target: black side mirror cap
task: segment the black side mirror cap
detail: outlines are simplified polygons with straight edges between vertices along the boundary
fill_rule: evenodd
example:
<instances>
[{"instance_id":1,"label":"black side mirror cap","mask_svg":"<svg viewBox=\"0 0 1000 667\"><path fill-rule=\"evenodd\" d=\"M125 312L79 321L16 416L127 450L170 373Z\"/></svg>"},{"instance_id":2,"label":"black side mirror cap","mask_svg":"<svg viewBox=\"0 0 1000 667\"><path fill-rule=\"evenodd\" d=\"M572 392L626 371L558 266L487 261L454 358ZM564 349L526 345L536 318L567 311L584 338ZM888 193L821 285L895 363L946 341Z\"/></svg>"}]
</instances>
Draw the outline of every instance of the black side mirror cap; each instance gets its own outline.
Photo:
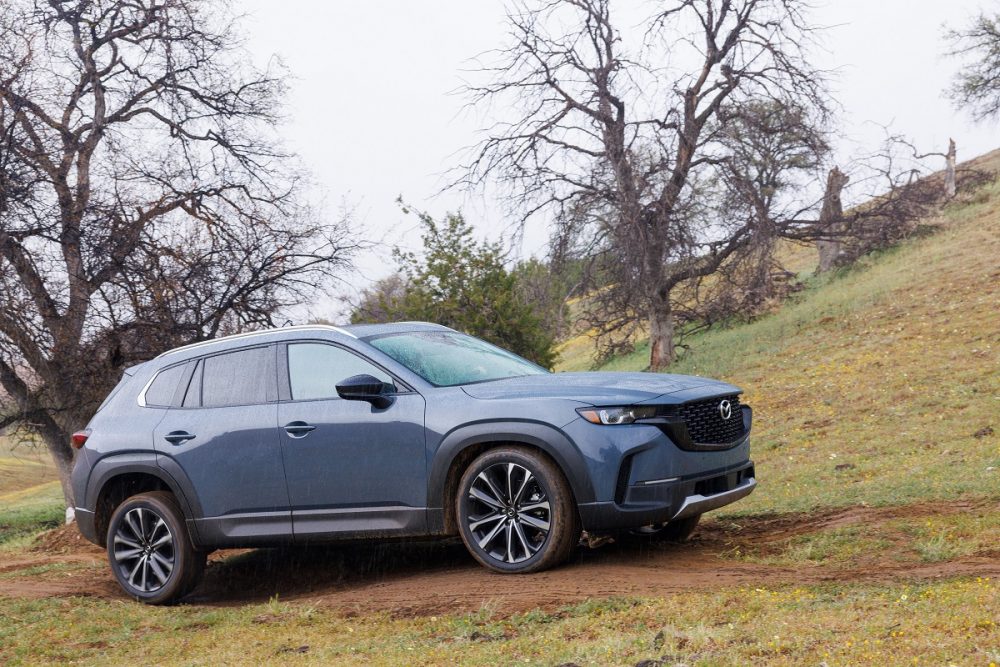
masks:
<instances>
[{"instance_id":1,"label":"black side mirror cap","mask_svg":"<svg viewBox=\"0 0 1000 667\"><path fill-rule=\"evenodd\" d=\"M384 394L386 384L369 374L361 374L346 378L336 385L337 395L346 400L357 400L369 402L375 407L381 409L389 407L393 401L392 397Z\"/></svg>"}]
</instances>

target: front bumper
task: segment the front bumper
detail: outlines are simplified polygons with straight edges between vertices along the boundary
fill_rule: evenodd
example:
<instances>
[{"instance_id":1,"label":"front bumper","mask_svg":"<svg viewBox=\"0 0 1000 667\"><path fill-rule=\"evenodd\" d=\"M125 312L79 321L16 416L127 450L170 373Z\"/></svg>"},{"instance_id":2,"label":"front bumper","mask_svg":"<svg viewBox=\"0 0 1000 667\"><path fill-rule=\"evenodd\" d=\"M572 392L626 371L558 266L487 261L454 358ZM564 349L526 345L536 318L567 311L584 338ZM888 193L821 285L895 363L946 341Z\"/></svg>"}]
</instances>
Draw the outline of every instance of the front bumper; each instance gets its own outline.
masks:
<instances>
[{"instance_id":1,"label":"front bumper","mask_svg":"<svg viewBox=\"0 0 1000 667\"><path fill-rule=\"evenodd\" d=\"M629 486L621 502L614 501L585 503L579 506L580 516L584 529L591 532L637 528L682 519L722 507L749 495L757 487L753 462L748 460L738 465L687 478L656 480Z\"/></svg>"}]
</instances>

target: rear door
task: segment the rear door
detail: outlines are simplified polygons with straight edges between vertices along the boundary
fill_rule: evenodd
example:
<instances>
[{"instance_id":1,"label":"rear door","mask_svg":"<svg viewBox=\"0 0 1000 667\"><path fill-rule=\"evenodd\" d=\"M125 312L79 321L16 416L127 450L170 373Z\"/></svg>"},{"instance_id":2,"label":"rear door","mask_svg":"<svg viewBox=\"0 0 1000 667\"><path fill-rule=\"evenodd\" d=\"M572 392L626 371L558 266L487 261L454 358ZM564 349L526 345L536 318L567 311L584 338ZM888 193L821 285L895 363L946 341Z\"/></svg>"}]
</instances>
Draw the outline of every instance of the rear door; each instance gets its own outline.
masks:
<instances>
[{"instance_id":1,"label":"rear door","mask_svg":"<svg viewBox=\"0 0 1000 667\"><path fill-rule=\"evenodd\" d=\"M180 405L169 410L153 433L157 452L181 469L193 487L203 515L196 521L201 538L215 543L277 541L292 535L291 516L278 435L275 346L263 345L208 356L194 362Z\"/></svg>"},{"instance_id":2,"label":"rear door","mask_svg":"<svg viewBox=\"0 0 1000 667\"><path fill-rule=\"evenodd\" d=\"M296 540L330 535L344 536L418 534L426 530L426 463L424 429L424 399L380 367L355 352L327 342L307 341L283 344L278 354L281 401L277 409ZM381 410L364 401L339 399L335 384L348 377L367 373L396 386L392 404Z\"/></svg>"}]
</instances>

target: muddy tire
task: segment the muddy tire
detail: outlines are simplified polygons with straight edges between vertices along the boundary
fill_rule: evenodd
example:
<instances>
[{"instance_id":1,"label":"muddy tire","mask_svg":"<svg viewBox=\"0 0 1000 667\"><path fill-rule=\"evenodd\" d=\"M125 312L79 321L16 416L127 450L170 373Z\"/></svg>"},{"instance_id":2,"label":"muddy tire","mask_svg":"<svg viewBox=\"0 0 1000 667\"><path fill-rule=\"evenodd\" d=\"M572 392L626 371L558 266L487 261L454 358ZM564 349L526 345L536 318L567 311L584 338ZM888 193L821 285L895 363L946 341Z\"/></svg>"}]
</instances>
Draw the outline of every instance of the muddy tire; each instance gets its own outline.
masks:
<instances>
[{"instance_id":1,"label":"muddy tire","mask_svg":"<svg viewBox=\"0 0 1000 667\"><path fill-rule=\"evenodd\" d=\"M152 605L169 604L183 597L197 585L205 568L206 554L194 548L189 537L182 512L172 494L162 491L153 491L129 497L116 508L110 520L107 542L107 554L113 574L125 592L134 599Z\"/></svg>"},{"instance_id":2,"label":"muddy tire","mask_svg":"<svg viewBox=\"0 0 1000 667\"><path fill-rule=\"evenodd\" d=\"M546 457L526 447L509 446L490 450L473 461L460 479L456 501L456 512L461 536L468 550L479 563L492 570L504 573L527 573L540 571L557 565L567 559L579 541L581 529L574 499L565 477L555 464Z\"/></svg>"}]
</instances>

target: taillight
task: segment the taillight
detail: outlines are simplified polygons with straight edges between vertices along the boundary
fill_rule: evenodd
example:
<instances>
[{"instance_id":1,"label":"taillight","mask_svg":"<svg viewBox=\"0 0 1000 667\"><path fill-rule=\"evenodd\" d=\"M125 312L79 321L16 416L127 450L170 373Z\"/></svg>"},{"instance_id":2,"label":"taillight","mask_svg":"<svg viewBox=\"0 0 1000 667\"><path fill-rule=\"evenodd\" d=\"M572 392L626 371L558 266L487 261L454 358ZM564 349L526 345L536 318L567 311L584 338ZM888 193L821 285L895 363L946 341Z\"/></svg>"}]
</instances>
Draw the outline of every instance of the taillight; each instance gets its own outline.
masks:
<instances>
[{"instance_id":1,"label":"taillight","mask_svg":"<svg viewBox=\"0 0 1000 667\"><path fill-rule=\"evenodd\" d=\"M74 432L71 437L71 446L75 449L81 449L85 444L90 434L90 429Z\"/></svg>"}]
</instances>

